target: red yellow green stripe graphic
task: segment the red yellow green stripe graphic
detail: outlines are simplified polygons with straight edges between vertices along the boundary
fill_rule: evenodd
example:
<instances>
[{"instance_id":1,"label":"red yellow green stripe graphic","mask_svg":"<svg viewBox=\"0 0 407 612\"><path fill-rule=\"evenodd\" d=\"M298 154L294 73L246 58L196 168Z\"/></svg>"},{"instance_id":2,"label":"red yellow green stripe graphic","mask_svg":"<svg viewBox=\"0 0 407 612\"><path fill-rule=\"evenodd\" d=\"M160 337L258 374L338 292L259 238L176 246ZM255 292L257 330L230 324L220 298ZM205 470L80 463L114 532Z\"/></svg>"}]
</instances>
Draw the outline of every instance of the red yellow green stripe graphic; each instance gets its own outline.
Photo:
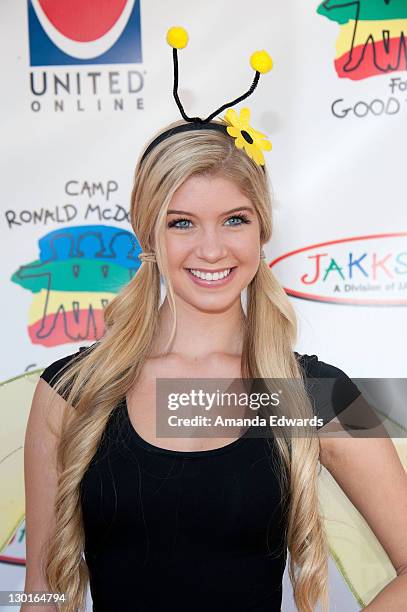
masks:
<instances>
[{"instance_id":1,"label":"red yellow green stripe graphic","mask_svg":"<svg viewBox=\"0 0 407 612\"><path fill-rule=\"evenodd\" d=\"M317 13L339 23L340 31L336 43L335 68L339 77L359 80L373 76L399 71L407 70L407 0L362 0L351 2L327 0L318 7Z\"/></svg>"}]
</instances>

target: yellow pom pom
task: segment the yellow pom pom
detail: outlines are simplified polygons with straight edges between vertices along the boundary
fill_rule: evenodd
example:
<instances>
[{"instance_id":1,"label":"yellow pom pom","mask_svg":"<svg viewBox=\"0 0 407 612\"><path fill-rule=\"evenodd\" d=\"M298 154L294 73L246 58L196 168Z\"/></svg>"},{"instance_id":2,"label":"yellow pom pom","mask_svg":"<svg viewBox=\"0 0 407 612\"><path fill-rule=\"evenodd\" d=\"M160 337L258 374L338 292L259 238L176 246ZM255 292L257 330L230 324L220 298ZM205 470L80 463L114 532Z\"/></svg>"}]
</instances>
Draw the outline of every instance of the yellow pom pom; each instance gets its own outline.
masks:
<instances>
[{"instance_id":1,"label":"yellow pom pom","mask_svg":"<svg viewBox=\"0 0 407 612\"><path fill-rule=\"evenodd\" d=\"M273 66L273 62L271 56L264 50L260 51L257 51L252 54L250 58L250 64L253 70L257 71L261 73L266 73L270 71Z\"/></svg>"},{"instance_id":2,"label":"yellow pom pom","mask_svg":"<svg viewBox=\"0 0 407 612\"><path fill-rule=\"evenodd\" d=\"M167 42L171 47L179 49L186 47L188 40L188 35L186 30L182 27L172 27L168 30L166 38Z\"/></svg>"}]
</instances>

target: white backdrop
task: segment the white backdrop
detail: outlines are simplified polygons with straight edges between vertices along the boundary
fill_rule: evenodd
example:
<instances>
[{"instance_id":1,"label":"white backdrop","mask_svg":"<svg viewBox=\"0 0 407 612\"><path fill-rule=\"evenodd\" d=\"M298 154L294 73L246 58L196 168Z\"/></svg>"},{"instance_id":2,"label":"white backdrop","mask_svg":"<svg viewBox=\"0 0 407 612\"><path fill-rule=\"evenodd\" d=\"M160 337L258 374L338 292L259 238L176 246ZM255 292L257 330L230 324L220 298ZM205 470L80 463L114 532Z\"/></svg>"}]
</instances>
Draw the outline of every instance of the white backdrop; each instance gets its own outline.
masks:
<instances>
[{"instance_id":1,"label":"white backdrop","mask_svg":"<svg viewBox=\"0 0 407 612\"><path fill-rule=\"evenodd\" d=\"M161 126L180 117L172 95L172 51L164 39L169 26L183 25L191 36L187 48L179 52L180 96L189 116L204 116L248 89L253 77L248 58L257 49L267 49L275 62L272 72L262 76L258 88L248 101L254 127L267 134L274 147L266 156L274 197L274 234L265 251L299 316L300 336L296 349L338 366L354 377L406 377L405 341L407 293L407 235L405 185L406 64L390 64L379 33L389 21L406 30L407 15L386 15L381 2L361 0L358 23L339 3L325 2L326 9L318 11L318 2L299 0L283 3L260 0L253 4L240 0L209 0L193 3L182 0L127 1L120 18L119 2L111 0L109 10L101 11L102 0L83 1L80 15L70 21L76 2L58 0L62 11L43 10L41 0L3 0L0 6L1 30L1 148L3 281L1 322L4 353L2 381L46 364L93 341L101 332L102 307L132 272L124 254L132 239L127 218L135 160L144 142ZM0 589L22 588L24 581L24 524L0 561ZM331 564L330 586L333 609L359 610L336 568ZM113 243L118 247L102 263L95 258L98 250ZM286 574L283 610L294 610ZM81 16L93 9L94 28L81 23ZM342 69L355 32L354 45L348 72ZM96 275L109 258L109 273ZM70 260L82 257L82 266ZM398 40L394 37L391 58ZM375 45L377 64L372 60Z\"/></svg>"}]
</instances>

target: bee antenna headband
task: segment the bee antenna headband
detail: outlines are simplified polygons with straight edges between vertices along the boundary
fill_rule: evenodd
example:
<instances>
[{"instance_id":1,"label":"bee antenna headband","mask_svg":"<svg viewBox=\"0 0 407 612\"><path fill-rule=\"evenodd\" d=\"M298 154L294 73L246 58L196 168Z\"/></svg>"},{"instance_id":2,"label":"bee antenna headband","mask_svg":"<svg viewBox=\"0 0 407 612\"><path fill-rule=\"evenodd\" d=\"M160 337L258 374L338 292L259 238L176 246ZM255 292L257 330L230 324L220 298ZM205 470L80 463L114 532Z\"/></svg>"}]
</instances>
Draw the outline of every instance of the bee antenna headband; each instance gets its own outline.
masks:
<instances>
[{"instance_id":1,"label":"bee antenna headband","mask_svg":"<svg viewBox=\"0 0 407 612\"><path fill-rule=\"evenodd\" d=\"M252 84L247 92L230 102L224 104L204 119L197 117L190 117L186 114L178 95L178 49L186 47L188 40L188 35L185 29L181 27L171 27L167 33L166 40L173 49L174 82L173 95L182 116L186 123L174 127L162 133L151 142L143 153L140 164L156 145L176 133L193 130L208 129L218 130L233 137L236 147L243 150L257 165L264 166L265 162L262 150L271 151L272 145L265 135L250 126L250 110L246 108L241 108L239 117L235 110L229 107L240 102L252 94L258 84L261 73L269 72L273 66L272 59L266 51L255 51L250 58L250 65L256 71ZM224 117L225 125L211 120L225 109L228 109Z\"/></svg>"}]
</instances>

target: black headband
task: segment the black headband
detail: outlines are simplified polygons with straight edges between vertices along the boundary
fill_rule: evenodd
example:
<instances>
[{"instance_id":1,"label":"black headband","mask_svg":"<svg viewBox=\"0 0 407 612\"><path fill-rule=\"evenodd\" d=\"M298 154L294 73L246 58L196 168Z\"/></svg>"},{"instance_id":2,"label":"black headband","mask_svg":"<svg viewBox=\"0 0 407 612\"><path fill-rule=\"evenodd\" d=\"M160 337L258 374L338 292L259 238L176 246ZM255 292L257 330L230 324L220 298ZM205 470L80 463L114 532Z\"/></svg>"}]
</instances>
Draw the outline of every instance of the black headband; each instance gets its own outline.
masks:
<instances>
[{"instance_id":1,"label":"black headband","mask_svg":"<svg viewBox=\"0 0 407 612\"><path fill-rule=\"evenodd\" d=\"M188 131L206 129L217 130L227 135L226 125L214 122L209 122L201 120L202 121L195 121L179 125L166 131L162 133L151 142L148 146L144 152L140 161L140 165L146 157L154 147L167 138L175 134Z\"/></svg>"}]
</instances>

